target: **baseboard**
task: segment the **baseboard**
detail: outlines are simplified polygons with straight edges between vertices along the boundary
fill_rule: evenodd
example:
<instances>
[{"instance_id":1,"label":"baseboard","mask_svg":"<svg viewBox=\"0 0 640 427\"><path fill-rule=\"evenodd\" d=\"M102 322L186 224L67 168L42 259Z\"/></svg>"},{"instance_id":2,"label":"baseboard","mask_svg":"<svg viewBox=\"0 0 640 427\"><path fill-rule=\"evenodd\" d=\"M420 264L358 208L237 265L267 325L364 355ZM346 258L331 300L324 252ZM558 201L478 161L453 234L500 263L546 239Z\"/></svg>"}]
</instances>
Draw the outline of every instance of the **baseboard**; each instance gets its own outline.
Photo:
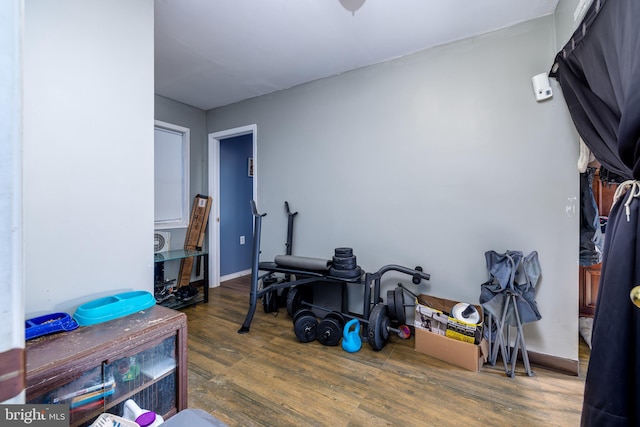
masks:
<instances>
[{"instance_id":1,"label":"baseboard","mask_svg":"<svg viewBox=\"0 0 640 427\"><path fill-rule=\"evenodd\" d=\"M220 277L220 282L222 282L246 276L251 274L251 269L247 269L249 270L245 270L230 274L223 276Z\"/></svg>"},{"instance_id":2,"label":"baseboard","mask_svg":"<svg viewBox=\"0 0 640 427\"><path fill-rule=\"evenodd\" d=\"M529 362L533 365L535 365L559 372L577 376L579 375L579 361L577 360L566 359L555 356L528 351Z\"/></svg>"}]
</instances>

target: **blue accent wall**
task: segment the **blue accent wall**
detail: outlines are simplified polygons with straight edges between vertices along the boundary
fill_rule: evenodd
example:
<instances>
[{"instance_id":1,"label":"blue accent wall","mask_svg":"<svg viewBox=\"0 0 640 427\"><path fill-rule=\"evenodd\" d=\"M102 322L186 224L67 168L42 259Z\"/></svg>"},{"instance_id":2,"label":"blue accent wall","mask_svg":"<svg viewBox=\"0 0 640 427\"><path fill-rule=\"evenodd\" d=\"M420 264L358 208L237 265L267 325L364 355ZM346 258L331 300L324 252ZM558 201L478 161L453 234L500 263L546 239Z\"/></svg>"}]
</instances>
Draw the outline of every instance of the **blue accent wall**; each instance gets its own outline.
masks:
<instances>
[{"instance_id":1,"label":"blue accent wall","mask_svg":"<svg viewBox=\"0 0 640 427\"><path fill-rule=\"evenodd\" d=\"M224 276L251 268L253 229L253 223L250 202L253 196L253 178L248 176L248 159L253 156L252 139L252 134L239 136L220 140L220 275ZM240 245L240 236L245 236L245 245Z\"/></svg>"}]
</instances>

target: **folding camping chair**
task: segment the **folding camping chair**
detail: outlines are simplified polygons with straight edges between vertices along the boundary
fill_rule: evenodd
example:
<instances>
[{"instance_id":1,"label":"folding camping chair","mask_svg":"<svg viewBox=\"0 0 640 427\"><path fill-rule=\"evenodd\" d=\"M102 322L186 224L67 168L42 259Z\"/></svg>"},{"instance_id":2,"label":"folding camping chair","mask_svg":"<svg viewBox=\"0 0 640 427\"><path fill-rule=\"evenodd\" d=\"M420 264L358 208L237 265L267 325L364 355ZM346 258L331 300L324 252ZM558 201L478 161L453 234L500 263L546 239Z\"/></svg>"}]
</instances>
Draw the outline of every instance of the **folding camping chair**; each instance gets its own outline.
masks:
<instances>
[{"instance_id":1,"label":"folding camping chair","mask_svg":"<svg viewBox=\"0 0 640 427\"><path fill-rule=\"evenodd\" d=\"M515 367L519 351L521 351L524 364L527 375L533 376L529 361L523 329L523 325L541 319L535 299L535 288L541 273L537 252L533 251L525 257L521 251L508 251L504 254L500 254L494 251L487 251L485 255L490 280L481 285L480 302L487 317L486 322L489 346L489 354L488 361L494 366L499 352L503 361L506 374L513 378L515 374ZM511 328L516 328L516 334L513 350L511 346Z\"/></svg>"}]
</instances>

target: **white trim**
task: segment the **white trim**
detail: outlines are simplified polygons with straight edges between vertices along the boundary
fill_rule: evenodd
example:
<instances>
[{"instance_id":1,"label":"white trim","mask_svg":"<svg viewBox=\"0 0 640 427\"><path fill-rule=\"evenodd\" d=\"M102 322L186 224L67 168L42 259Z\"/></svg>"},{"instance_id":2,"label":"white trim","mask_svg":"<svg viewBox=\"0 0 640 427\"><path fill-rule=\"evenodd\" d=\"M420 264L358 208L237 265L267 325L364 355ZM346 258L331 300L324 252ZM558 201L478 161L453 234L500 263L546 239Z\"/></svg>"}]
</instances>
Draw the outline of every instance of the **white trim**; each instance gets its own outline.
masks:
<instances>
[{"instance_id":1,"label":"white trim","mask_svg":"<svg viewBox=\"0 0 640 427\"><path fill-rule=\"evenodd\" d=\"M208 163L209 167L208 182L209 192L213 199L213 203L208 223L210 224L208 245L210 257L209 268L209 277L210 287L215 287L219 286L221 281L220 272L220 223L219 219L220 213L220 184L219 180L220 168L219 158L220 148L220 140L237 136L252 134L252 149L254 162L253 177L253 200L257 201L257 182L259 174L257 152L257 125L253 124L226 130L218 132L210 133L208 139Z\"/></svg>"},{"instance_id":2,"label":"white trim","mask_svg":"<svg viewBox=\"0 0 640 427\"><path fill-rule=\"evenodd\" d=\"M157 230L162 229L187 228L189 223L191 205L190 204L190 129L185 127L157 120L154 120L154 129L160 129L181 134L182 138L182 180L181 213L180 218L154 221L154 228Z\"/></svg>"},{"instance_id":3,"label":"white trim","mask_svg":"<svg viewBox=\"0 0 640 427\"><path fill-rule=\"evenodd\" d=\"M0 144L0 231L0 291L3 296L0 306L2 314L2 326L0 326L0 353L13 349L25 349L25 302L26 298L24 269L23 198L23 84L23 61L24 2L20 0L3 1L0 6L0 22L4 23L0 29L0 70L0 99L4 99L0 107L0 133L3 138ZM25 404L25 390L22 386L20 391L1 402L3 404Z\"/></svg>"},{"instance_id":4,"label":"white trim","mask_svg":"<svg viewBox=\"0 0 640 427\"><path fill-rule=\"evenodd\" d=\"M242 271L223 276L220 277L220 282L224 282L230 280L249 275L252 273L251 269L250 269Z\"/></svg>"}]
</instances>

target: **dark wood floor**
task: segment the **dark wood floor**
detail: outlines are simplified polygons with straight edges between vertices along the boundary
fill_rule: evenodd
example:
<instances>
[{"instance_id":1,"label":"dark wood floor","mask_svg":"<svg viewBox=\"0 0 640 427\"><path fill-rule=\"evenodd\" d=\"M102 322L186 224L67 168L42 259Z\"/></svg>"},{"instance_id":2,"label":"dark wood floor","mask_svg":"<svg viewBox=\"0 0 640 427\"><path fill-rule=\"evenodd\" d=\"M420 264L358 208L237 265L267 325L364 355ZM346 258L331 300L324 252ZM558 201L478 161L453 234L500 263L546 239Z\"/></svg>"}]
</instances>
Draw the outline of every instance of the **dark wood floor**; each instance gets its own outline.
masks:
<instances>
[{"instance_id":1,"label":"dark wood floor","mask_svg":"<svg viewBox=\"0 0 640 427\"><path fill-rule=\"evenodd\" d=\"M203 409L231 426L544 426L578 426L589 350L585 343L580 339L580 377L558 373L534 366L535 376L528 377L519 365L514 378L508 378L502 369L488 365L479 374L464 370L414 351L414 339L402 340L393 334L384 349L376 353L366 342L358 353L347 353L340 347L323 346L317 341L304 344L295 339L292 320L282 308L278 315L264 312L259 304L249 334L237 334L248 309L249 276L225 282L210 290L209 303L182 309L188 316L189 368L189 407Z\"/></svg>"}]
</instances>

